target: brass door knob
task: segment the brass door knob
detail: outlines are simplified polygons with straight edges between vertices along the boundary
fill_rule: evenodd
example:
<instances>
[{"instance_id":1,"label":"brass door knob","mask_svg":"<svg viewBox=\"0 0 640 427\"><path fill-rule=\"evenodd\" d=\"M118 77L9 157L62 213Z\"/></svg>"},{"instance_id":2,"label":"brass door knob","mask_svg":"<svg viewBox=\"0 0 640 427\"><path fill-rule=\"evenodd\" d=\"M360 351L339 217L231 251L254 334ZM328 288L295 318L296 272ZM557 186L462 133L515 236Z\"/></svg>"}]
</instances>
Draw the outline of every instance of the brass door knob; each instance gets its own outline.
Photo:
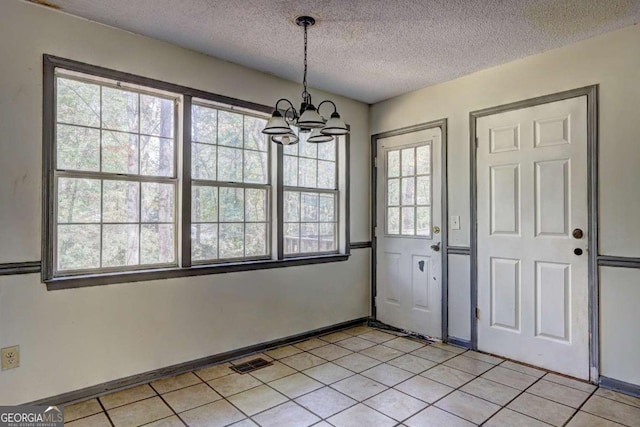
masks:
<instances>
[{"instance_id":1,"label":"brass door knob","mask_svg":"<svg viewBox=\"0 0 640 427\"><path fill-rule=\"evenodd\" d=\"M577 228L573 230L572 234L575 239L581 239L583 236L584 235L582 230L578 228Z\"/></svg>"}]
</instances>

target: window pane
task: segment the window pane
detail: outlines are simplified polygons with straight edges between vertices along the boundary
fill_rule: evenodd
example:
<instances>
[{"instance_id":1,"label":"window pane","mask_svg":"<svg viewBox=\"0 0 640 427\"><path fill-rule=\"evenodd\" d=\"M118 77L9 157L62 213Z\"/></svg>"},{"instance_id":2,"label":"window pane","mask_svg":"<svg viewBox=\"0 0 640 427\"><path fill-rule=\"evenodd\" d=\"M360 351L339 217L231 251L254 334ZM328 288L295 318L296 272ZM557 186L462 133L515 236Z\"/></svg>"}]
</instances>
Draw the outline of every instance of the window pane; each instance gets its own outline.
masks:
<instances>
[{"instance_id":1,"label":"window pane","mask_svg":"<svg viewBox=\"0 0 640 427\"><path fill-rule=\"evenodd\" d=\"M267 191L259 189L245 189L245 221L254 221L258 222L267 220Z\"/></svg>"},{"instance_id":2,"label":"window pane","mask_svg":"<svg viewBox=\"0 0 640 427\"><path fill-rule=\"evenodd\" d=\"M331 189L336 189L336 162L318 161L318 188Z\"/></svg>"},{"instance_id":3,"label":"window pane","mask_svg":"<svg viewBox=\"0 0 640 427\"><path fill-rule=\"evenodd\" d=\"M102 240L103 244L102 253L102 267L129 266L139 264L139 224L129 224L113 225L105 224L103 227L103 235Z\"/></svg>"},{"instance_id":4,"label":"window pane","mask_svg":"<svg viewBox=\"0 0 640 427\"><path fill-rule=\"evenodd\" d=\"M212 260L217 258L218 242L218 238L217 234L218 228L218 224L193 224L191 228L192 252L192 260L197 261Z\"/></svg>"},{"instance_id":5,"label":"window pane","mask_svg":"<svg viewBox=\"0 0 640 427\"><path fill-rule=\"evenodd\" d=\"M192 144L192 171L191 169L192 178L206 180L216 180L216 146L194 143L196 144Z\"/></svg>"},{"instance_id":6,"label":"window pane","mask_svg":"<svg viewBox=\"0 0 640 427\"><path fill-rule=\"evenodd\" d=\"M301 193L301 218L302 222L307 222L309 221L313 222L318 221L318 194L310 193Z\"/></svg>"},{"instance_id":7,"label":"window pane","mask_svg":"<svg viewBox=\"0 0 640 427\"><path fill-rule=\"evenodd\" d=\"M220 187L219 192L220 200L219 204L220 220L222 222L244 222L244 190L240 188ZM223 239L222 230L220 238Z\"/></svg>"},{"instance_id":8,"label":"window pane","mask_svg":"<svg viewBox=\"0 0 640 427\"><path fill-rule=\"evenodd\" d=\"M317 160L303 158L299 158L299 180L299 186L304 187L312 188L316 188L317 184L316 178L317 170Z\"/></svg>"},{"instance_id":9,"label":"window pane","mask_svg":"<svg viewBox=\"0 0 640 427\"><path fill-rule=\"evenodd\" d=\"M414 207L408 208L402 208L402 235L415 235L415 226Z\"/></svg>"},{"instance_id":10,"label":"window pane","mask_svg":"<svg viewBox=\"0 0 640 427\"><path fill-rule=\"evenodd\" d=\"M58 185L57 215L59 223L100 223L100 207L101 189L100 180L95 179L73 178L58 178Z\"/></svg>"},{"instance_id":11,"label":"window pane","mask_svg":"<svg viewBox=\"0 0 640 427\"><path fill-rule=\"evenodd\" d=\"M107 87L102 87L102 127L107 129L118 130L128 132L138 132L139 128L138 93Z\"/></svg>"},{"instance_id":12,"label":"window pane","mask_svg":"<svg viewBox=\"0 0 640 427\"><path fill-rule=\"evenodd\" d=\"M138 174L138 135L134 134L112 131L102 131L102 172L126 174Z\"/></svg>"},{"instance_id":13,"label":"window pane","mask_svg":"<svg viewBox=\"0 0 640 427\"><path fill-rule=\"evenodd\" d=\"M245 225L245 252L246 250L245 256L262 256L267 254L267 228L265 223L251 223Z\"/></svg>"},{"instance_id":14,"label":"window pane","mask_svg":"<svg viewBox=\"0 0 640 427\"><path fill-rule=\"evenodd\" d=\"M314 143L310 143L306 142L306 141L310 134L309 131L305 133L299 133L300 141L298 144L299 148L299 157L306 157L316 159L318 154L318 144Z\"/></svg>"},{"instance_id":15,"label":"window pane","mask_svg":"<svg viewBox=\"0 0 640 427\"><path fill-rule=\"evenodd\" d=\"M428 205L431 203L430 198L430 176L422 176L417 178L417 205Z\"/></svg>"},{"instance_id":16,"label":"window pane","mask_svg":"<svg viewBox=\"0 0 640 427\"><path fill-rule=\"evenodd\" d=\"M100 225L57 225L57 271L100 268Z\"/></svg>"},{"instance_id":17,"label":"window pane","mask_svg":"<svg viewBox=\"0 0 640 427\"><path fill-rule=\"evenodd\" d=\"M402 156L401 154L402 164L402 175L405 176L415 175L415 152L414 148L408 148L402 150Z\"/></svg>"},{"instance_id":18,"label":"window pane","mask_svg":"<svg viewBox=\"0 0 640 427\"><path fill-rule=\"evenodd\" d=\"M219 238L220 258L236 258L244 256L244 224L226 224L219 224L220 233Z\"/></svg>"},{"instance_id":19,"label":"window pane","mask_svg":"<svg viewBox=\"0 0 640 427\"><path fill-rule=\"evenodd\" d=\"M286 155L298 156L298 152L299 144L294 144L290 145L284 145L283 148L283 153ZM297 135L298 134L297 129L296 131L294 127L294 131Z\"/></svg>"},{"instance_id":20,"label":"window pane","mask_svg":"<svg viewBox=\"0 0 640 427\"><path fill-rule=\"evenodd\" d=\"M402 178L402 195L401 199L403 205L413 205L415 200L415 178Z\"/></svg>"},{"instance_id":21,"label":"window pane","mask_svg":"<svg viewBox=\"0 0 640 427\"><path fill-rule=\"evenodd\" d=\"M215 109L196 105L192 105L192 142L200 142L212 144L215 144L217 140L217 110Z\"/></svg>"},{"instance_id":22,"label":"window pane","mask_svg":"<svg viewBox=\"0 0 640 427\"><path fill-rule=\"evenodd\" d=\"M289 186L298 186L298 161L297 157L288 156L284 156L284 185Z\"/></svg>"},{"instance_id":23,"label":"window pane","mask_svg":"<svg viewBox=\"0 0 640 427\"><path fill-rule=\"evenodd\" d=\"M94 129L64 125L57 125L56 141L57 155L57 169L89 171L100 171L100 130Z\"/></svg>"},{"instance_id":24,"label":"window pane","mask_svg":"<svg viewBox=\"0 0 640 427\"><path fill-rule=\"evenodd\" d=\"M220 110L218 111L218 144L242 148L243 144L243 115Z\"/></svg>"},{"instance_id":25,"label":"window pane","mask_svg":"<svg viewBox=\"0 0 640 427\"><path fill-rule=\"evenodd\" d=\"M430 144L425 146L417 147L416 151L417 157L416 161L417 165L417 174L430 174L431 148Z\"/></svg>"},{"instance_id":26,"label":"window pane","mask_svg":"<svg viewBox=\"0 0 640 427\"><path fill-rule=\"evenodd\" d=\"M284 226L284 251L286 254L299 253L300 251L300 228L299 224L295 223L291 224L286 223Z\"/></svg>"},{"instance_id":27,"label":"window pane","mask_svg":"<svg viewBox=\"0 0 640 427\"><path fill-rule=\"evenodd\" d=\"M140 218L140 208L139 204L140 194L140 185L138 182L103 180L103 198L102 202L103 206L102 219L103 222L119 223L128 223L139 222Z\"/></svg>"},{"instance_id":28,"label":"window pane","mask_svg":"<svg viewBox=\"0 0 640 427\"><path fill-rule=\"evenodd\" d=\"M57 120L58 122L96 127L100 126L100 86L93 84L81 82L63 78L57 78L56 108Z\"/></svg>"},{"instance_id":29,"label":"window pane","mask_svg":"<svg viewBox=\"0 0 640 427\"><path fill-rule=\"evenodd\" d=\"M143 224L141 230L141 264L159 264L157 263L168 264L175 262L174 224Z\"/></svg>"},{"instance_id":30,"label":"window pane","mask_svg":"<svg viewBox=\"0 0 640 427\"><path fill-rule=\"evenodd\" d=\"M389 151L387 155L388 156L387 173L387 177L398 177L400 174L400 154L397 150L395 151Z\"/></svg>"},{"instance_id":31,"label":"window pane","mask_svg":"<svg viewBox=\"0 0 640 427\"><path fill-rule=\"evenodd\" d=\"M392 207L387 209L387 234L400 234L400 212L399 208Z\"/></svg>"},{"instance_id":32,"label":"window pane","mask_svg":"<svg viewBox=\"0 0 640 427\"><path fill-rule=\"evenodd\" d=\"M174 201L174 185L170 184L150 183L142 183L142 222L173 222L175 206Z\"/></svg>"},{"instance_id":33,"label":"window pane","mask_svg":"<svg viewBox=\"0 0 640 427\"><path fill-rule=\"evenodd\" d=\"M267 140L268 136L262 133L262 129L266 126L267 120L249 116L244 116L244 124L245 148L253 150L267 151L268 144Z\"/></svg>"},{"instance_id":34,"label":"window pane","mask_svg":"<svg viewBox=\"0 0 640 427\"><path fill-rule=\"evenodd\" d=\"M301 247L300 252L304 253L315 252L319 252L318 231L318 224L301 224Z\"/></svg>"},{"instance_id":35,"label":"window pane","mask_svg":"<svg viewBox=\"0 0 640 427\"><path fill-rule=\"evenodd\" d=\"M417 210L417 229L416 234L423 236L431 236L431 209L428 207L419 207L415 210Z\"/></svg>"},{"instance_id":36,"label":"window pane","mask_svg":"<svg viewBox=\"0 0 640 427\"><path fill-rule=\"evenodd\" d=\"M220 146L218 149L218 181L235 182L242 182L243 168L243 151L239 149L224 147Z\"/></svg>"},{"instance_id":37,"label":"window pane","mask_svg":"<svg viewBox=\"0 0 640 427\"><path fill-rule=\"evenodd\" d=\"M320 244L319 251L332 251L336 250L336 240L335 235L336 223L320 223Z\"/></svg>"},{"instance_id":38,"label":"window pane","mask_svg":"<svg viewBox=\"0 0 640 427\"><path fill-rule=\"evenodd\" d=\"M300 193L296 192L284 192L284 222L295 222L300 221Z\"/></svg>"},{"instance_id":39,"label":"window pane","mask_svg":"<svg viewBox=\"0 0 640 427\"><path fill-rule=\"evenodd\" d=\"M192 214L192 222L218 222L218 187L200 186L194 186L192 189L192 204L191 208Z\"/></svg>"},{"instance_id":40,"label":"window pane","mask_svg":"<svg viewBox=\"0 0 640 427\"><path fill-rule=\"evenodd\" d=\"M173 138L174 132L174 101L153 96L141 94L140 98L141 116L140 133L144 134L169 138Z\"/></svg>"},{"instance_id":41,"label":"window pane","mask_svg":"<svg viewBox=\"0 0 640 427\"><path fill-rule=\"evenodd\" d=\"M336 151L335 138L329 142L317 144L318 148L318 158L324 160L336 161Z\"/></svg>"},{"instance_id":42,"label":"window pane","mask_svg":"<svg viewBox=\"0 0 640 427\"><path fill-rule=\"evenodd\" d=\"M400 181L399 179L389 179L387 183L388 188L387 191L387 204L391 206L395 206L399 205Z\"/></svg>"},{"instance_id":43,"label":"window pane","mask_svg":"<svg viewBox=\"0 0 640 427\"><path fill-rule=\"evenodd\" d=\"M244 182L251 183L266 184L268 181L269 170L268 163L268 154L254 151L247 151L244 152Z\"/></svg>"},{"instance_id":44,"label":"window pane","mask_svg":"<svg viewBox=\"0 0 640 427\"><path fill-rule=\"evenodd\" d=\"M140 142L141 170L141 175L156 176L174 176L174 145L172 139L145 136L141 136Z\"/></svg>"},{"instance_id":45,"label":"window pane","mask_svg":"<svg viewBox=\"0 0 640 427\"><path fill-rule=\"evenodd\" d=\"M320 206L319 211L320 209L319 221L336 221L335 210L335 197L332 195L328 195L322 194L318 197L320 197Z\"/></svg>"}]
</instances>

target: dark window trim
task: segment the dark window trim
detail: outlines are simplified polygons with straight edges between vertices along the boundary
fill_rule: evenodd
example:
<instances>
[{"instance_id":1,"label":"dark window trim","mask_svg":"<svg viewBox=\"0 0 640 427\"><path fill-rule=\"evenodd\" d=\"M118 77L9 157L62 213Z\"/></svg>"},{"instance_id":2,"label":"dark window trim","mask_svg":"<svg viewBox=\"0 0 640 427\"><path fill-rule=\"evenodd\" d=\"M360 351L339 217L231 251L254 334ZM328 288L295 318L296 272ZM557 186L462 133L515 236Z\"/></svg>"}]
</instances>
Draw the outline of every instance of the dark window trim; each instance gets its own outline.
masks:
<instances>
[{"instance_id":1,"label":"dark window trim","mask_svg":"<svg viewBox=\"0 0 640 427\"><path fill-rule=\"evenodd\" d=\"M54 290L185 277L318 264L346 261L350 258L350 136L344 137L345 149L344 190L346 203L343 220L345 225L345 252L291 258L283 256L281 219L283 211L283 170L283 151L281 146L272 147L277 158L277 181L273 187L278 201L277 210L278 215L276 235L278 259L242 261L203 265L192 265L190 233L191 225L191 178L190 174L191 140L190 128L192 99L196 98L270 114L273 109L268 106L140 76L50 55L43 54L43 149L42 204L43 208L42 223L42 258L41 279L47 286L47 290ZM181 267L164 268L68 276L54 276L53 254L54 184L53 174L54 170L55 100L55 68L59 68L175 93L183 96L182 115L183 121L182 144L182 154L181 184L182 222L177 226L182 229L181 244Z\"/></svg>"},{"instance_id":2,"label":"dark window trim","mask_svg":"<svg viewBox=\"0 0 640 427\"><path fill-rule=\"evenodd\" d=\"M132 272L77 276L72 276L61 278L54 278L46 281L47 290L55 290L123 283L130 283L206 275L231 273L236 272L291 267L347 261L351 254L334 254L321 256L305 257L293 259L278 260L248 261L215 265L201 265L179 268L169 268L148 270Z\"/></svg>"}]
</instances>

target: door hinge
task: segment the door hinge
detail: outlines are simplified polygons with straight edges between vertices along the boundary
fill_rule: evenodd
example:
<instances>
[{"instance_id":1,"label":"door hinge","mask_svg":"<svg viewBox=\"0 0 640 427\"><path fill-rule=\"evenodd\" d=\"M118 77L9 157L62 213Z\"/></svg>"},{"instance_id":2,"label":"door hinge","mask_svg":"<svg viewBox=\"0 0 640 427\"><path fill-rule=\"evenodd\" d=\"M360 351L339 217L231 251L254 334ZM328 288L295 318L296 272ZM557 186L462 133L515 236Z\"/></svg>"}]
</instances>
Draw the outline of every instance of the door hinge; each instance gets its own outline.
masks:
<instances>
[{"instance_id":1,"label":"door hinge","mask_svg":"<svg viewBox=\"0 0 640 427\"><path fill-rule=\"evenodd\" d=\"M479 139L477 136L475 139L475 144L476 150L479 146Z\"/></svg>"},{"instance_id":2,"label":"door hinge","mask_svg":"<svg viewBox=\"0 0 640 427\"><path fill-rule=\"evenodd\" d=\"M480 320L480 310L477 306L475 309L475 315L476 319Z\"/></svg>"},{"instance_id":3,"label":"door hinge","mask_svg":"<svg viewBox=\"0 0 640 427\"><path fill-rule=\"evenodd\" d=\"M377 168L378 166L378 157L376 157L378 156L374 157L374 167Z\"/></svg>"},{"instance_id":4,"label":"door hinge","mask_svg":"<svg viewBox=\"0 0 640 427\"><path fill-rule=\"evenodd\" d=\"M378 235L378 227L376 227L378 226L374 227L374 237L377 237Z\"/></svg>"}]
</instances>

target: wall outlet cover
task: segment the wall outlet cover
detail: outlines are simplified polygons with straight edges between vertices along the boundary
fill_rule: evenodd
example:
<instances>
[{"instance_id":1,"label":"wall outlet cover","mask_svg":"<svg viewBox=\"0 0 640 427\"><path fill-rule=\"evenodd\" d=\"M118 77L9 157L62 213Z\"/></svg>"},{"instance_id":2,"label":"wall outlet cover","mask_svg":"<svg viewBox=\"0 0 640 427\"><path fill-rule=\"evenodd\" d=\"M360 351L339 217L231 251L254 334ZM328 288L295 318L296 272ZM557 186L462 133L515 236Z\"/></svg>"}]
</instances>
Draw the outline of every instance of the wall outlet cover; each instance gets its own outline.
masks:
<instances>
[{"instance_id":1,"label":"wall outlet cover","mask_svg":"<svg viewBox=\"0 0 640 427\"><path fill-rule=\"evenodd\" d=\"M12 346L14 347L1 348L1 369L6 370L15 368L19 367L19 346Z\"/></svg>"}]
</instances>

